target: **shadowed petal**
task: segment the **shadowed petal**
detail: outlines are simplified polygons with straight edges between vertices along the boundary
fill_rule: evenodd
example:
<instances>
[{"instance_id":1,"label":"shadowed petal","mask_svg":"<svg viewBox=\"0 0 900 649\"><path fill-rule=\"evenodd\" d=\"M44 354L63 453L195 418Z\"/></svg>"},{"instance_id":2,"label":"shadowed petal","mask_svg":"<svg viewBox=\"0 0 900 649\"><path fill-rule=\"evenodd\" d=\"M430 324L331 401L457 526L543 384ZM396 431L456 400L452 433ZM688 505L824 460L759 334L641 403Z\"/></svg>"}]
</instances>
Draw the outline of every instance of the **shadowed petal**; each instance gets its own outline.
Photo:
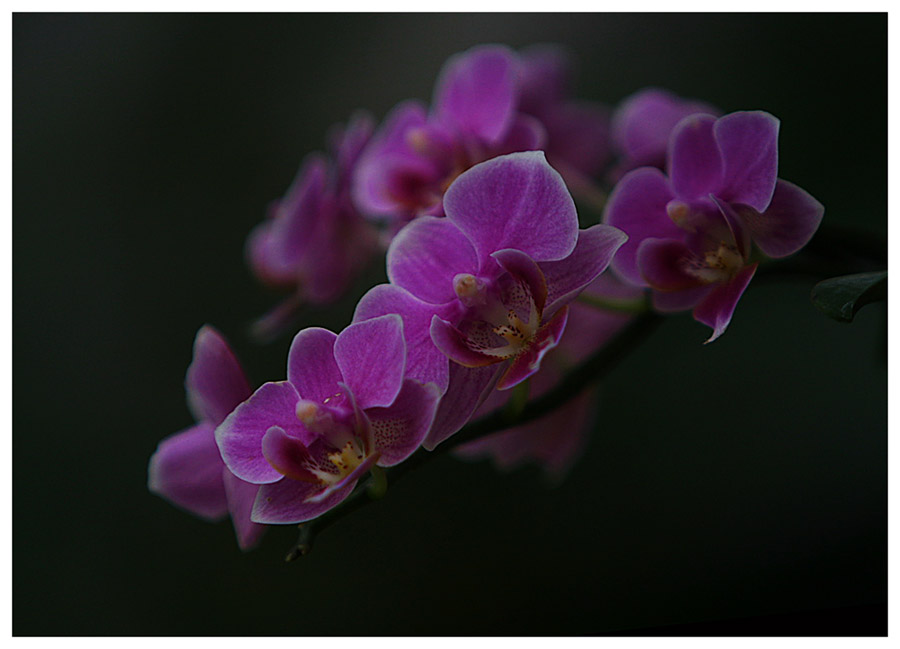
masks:
<instances>
[{"instance_id":1,"label":"shadowed petal","mask_svg":"<svg viewBox=\"0 0 900 649\"><path fill-rule=\"evenodd\" d=\"M281 428L277 426L271 426L263 437L261 446L263 455L268 463L277 470L280 474L292 479L313 483L319 483L319 478L309 469L313 461L307 448L298 438L289 435Z\"/></svg>"},{"instance_id":2,"label":"shadowed petal","mask_svg":"<svg viewBox=\"0 0 900 649\"><path fill-rule=\"evenodd\" d=\"M464 234L449 219L423 216L414 220L401 229L392 241L387 254L387 274L391 283L404 288L420 299L435 304L442 304L456 299L453 286L453 278L460 273L475 274L478 270L478 261L473 247Z\"/></svg>"},{"instance_id":3,"label":"shadowed petal","mask_svg":"<svg viewBox=\"0 0 900 649\"><path fill-rule=\"evenodd\" d=\"M434 384L423 385L415 381L406 380L402 389L395 402L387 408L373 408L366 411L371 423L376 448L382 453L378 462L380 466L392 466L401 462L411 455L422 443L432 424L440 398L440 392Z\"/></svg>"},{"instance_id":4,"label":"shadowed petal","mask_svg":"<svg viewBox=\"0 0 900 649\"><path fill-rule=\"evenodd\" d=\"M669 239L647 239L642 243L638 252L638 265L647 284L660 291L679 291L695 288L703 283L698 278L686 272L686 263L695 255L683 242Z\"/></svg>"},{"instance_id":5,"label":"shadowed petal","mask_svg":"<svg viewBox=\"0 0 900 649\"><path fill-rule=\"evenodd\" d=\"M556 347L565 329L568 312L568 307L563 307L554 315L552 319L540 328L530 346L515 358L501 377L497 385L497 390L506 390L513 387L534 374L540 369L541 361L548 351Z\"/></svg>"},{"instance_id":6,"label":"shadowed petal","mask_svg":"<svg viewBox=\"0 0 900 649\"><path fill-rule=\"evenodd\" d=\"M458 310L457 301L442 305L429 304L417 298L404 289L390 284L383 284L374 287L365 294L357 305L353 321L358 322L382 315L393 313L399 314L403 320L403 330L407 351L407 369L406 378L411 378L424 383L435 383L442 391L446 390L448 383L448 359L433 344L430 335L431 320L435 314L446 320L455 316Z\"/></svg>"},{"instance_id":7,"label":"shadowed petal","mask_svg":"<svg viewBox=\"0 0 900 649\"><path fill-rule=\"evenodd\" d=\"M435 87L434 112L441 123L462 133L476 136L491 144L497 142L506 132L515 112L517 96L516 69L512 52L503 46L489 45L474 48L451 57L444 65Z\"/></svg>"},{"instance_id":8,"label":"shadowed petal","mask_svg":"<svg viewBox=\"0 0 900 649\"><path fill-rule=\"evenodd\" d=\"M738 205L735 209L761 251L770 257L777 258L784 257L796 252L807 244L818 228L824 215L824 206L807 192L788 181L778 180L772 200L765 212L761 214L749 207Z\"/></svg>"},{"instance_id":9,"label":"shadowed petal","mask_svg":"<svg viewBox=\"0 0 900 649\"><path fill-rule=\"evenodd\" d=\"M229 511L240 549L246 551L256 546L265 530L265 526L252 522L250 518L253 505L258 492L259 486L241 480L232 474L227 468L222 466L223 478Z\"/></svg>"},{"instance_id":10,"label":"shadowed petal","mask_svg":"<svg viewBox=\"0 0 900 649\"><path fill-rule=\"evenodd\" d=\"M207 423L202 423L162 440L150 460L148 471L148 487L150 491L200 517L210 520L221 519L227 511L222 474L223 463L215 442L213 427Z\"/></svg>"},{"instance_id":11,"label":"shadowed petal","mask_svg":"<svg viewBox=\"0 0 900 649\"><path fill-rule=\"evenodd\" d=\"M268 430L276 425L289 434L297 437L307 446L314 438L298 421L296 411L299 396L290 381L264 384L246 401L237 407L216 430L216 440L226 465L239 478L255 484L270 483L280 479L282 475L272 467L263 455L262 441Z\"/></svg>"},{"instance_id":12,"label":"shadowed petal","mask_svg":"<svg viewBox=\"0 0 900 649\"><path fill-rule=\"evenodd\" d=\"M716 120L713 116L705 114L694 114L681 120L672 131L669 144L667 168L673 191L677 197L683 200L691 200L704 197L711 193L717 194L723 179L723 162L713 131Z\"/></svg>"},{"instance_id":13,"label":"shadowed petal","mask_svg":"<svg viewBox=\"0 0 900 649\"><path fill-rule=\"evenodd\" d=\"M714 133L720 149L724 166L724 175L721 192L717 194L729 202L747 204L759 211L765 210L772 198L777 177L779 120L770 114L762 111L746 111L732 113L721 118L715 124Z\"/></svg>"},{"instance_id":14,"label":"shadowed petal","mask_svg":"<svg viewBox=\"0 0 900 649\"><path fill-rule=\"evenodd\" d=\"M494 365L471 369L451 362L449 385L439 404L433 425L422 445L428 450L432 450L439 444L461 429L469 420L474 412L484 401L493 389L500 374L502 366Z\"/></svg>"},{"instance_id":15,"label":"shadowed petal","mask_svg":"<svg viewBox=\"0 0 900 649\"><path fill-rule=\"evenodd\" d=\"M585 176L598 176L610 155L609 139L610 125L609 111L605 107L585 102L568 102L555 107L541 117L547 131L547 156L552 166L561 172L564 177L569 180L567 170L571 169Z\"/></svg>"},{"instance_id":16,"label":"shadowed petal","mask_svg":"<svg viewBox=\"0 0 900 649\"><path fill-rule=\"evenodd\" d=\"M274 524L283 524L298 523L313 519L337 505L349 495L356 483L347 484L323 501L317 502L306 502L309 498L314 496L321 490L320 486L285 478L277 482L261 486L251 513L251 520L257 523Z\"/></svg>"},{"instance_id":17,"label":"shadowed petal","mask_svg":"<svg viewBox=\"0 0 900 649\"><path fill-rule=\"evenodd\" d=\"M518 113L513 120L506 134L501 141L496 144L492 151L495 156L515 152L541 150L546 148L547 138L547 133L544 123L531 116Z\"/></svg>"},{"instance_id":18,"label":"shadowed petal","mask_svg":"<svg viewBox=\"0 0 900 649\"><path fill-rule=\"evenodd\" d=\"M548 289L546 279L541 269L528 255L517 250L507 249L495 252L491 255L498 263L502 267L514 277L526 283L529 289L532 298L539 313L543 312L546 302Z\"/></svg>"},{"instance_id":19,"label":"shadowed petal","mask_svg":"<svg viewBox=\"0 0 900 649\"><path fill-rule=\"evenodd\" d=\"M212 327L207 325L200 329L195 338L192 362L187 371L185 383L189 407L198 421L208 421L216 427L240 403L249 397L252 391L245 375L237 359L223 336Z\"/></svg>"},{"instance_id":20,"label":"shadowed petal","mask_svg":"<svg viewBox=\"0 0 900 649\"><path fill-rule=\"evenodd\" d=\"M715 285L707 285L694 288L677 291L664 292L660 291L653 291L652 296L652 303L655 310L664 313L672 313L692 309L711 292L718 287Z\"/></svg>"},{"instance_id":21,"label":"shadowed petal","mask_svg":"<svg viewBox=\"0 0 900 649\"><path fill-rule=\"evenodd\" d=\"M547 281L548 299L547 313L552 314L559 308L572 300L589 284L607 268L616 252L624 245L628 238L622 231L609 225L598 224L579 232L579 237L575 249L566 259L552 262L543 262L540 266Z\"/></svg>"},{"instance_id":22,"label":"shadowed petal","mask_svg":"<svg viewBox=\"0 0 900 649\"><path fill-rule=\"evenodd\" d=\"M693 315L696 320L714 329L713 333L706 343L716 340L728 327L737 303L753 276L758 264L743 267L729 283L717 287L701 302L694 308Z\"/></svg>"},{"instance_id":23,"label":"shadowed petal","mask_svg":"<svg viewBox=\"0 0 900 649\"><path fill-rule=\"evenodd\" d=\"M615 187L605 208L603 222L624 231L629 238L618 250L611 263L615 272L629 282L639 285L646 285L641 275L637 261L637 252L640 245L646 238L681 238L684 234L667 215L666 205L674 197L664 173L654 168L641 168L626 174Z\"/></svg>"},{"instance_id":24,"label":"shadowed petal","mask_svg":"<svg viewBox=\"0 0 900 649\"><path fill-rule=\"evenodd\" d=\"M577 239L578 225L575 205L560 175L547 163L543 151L515 153L498 157L477 165L460 175L448 189L444 198L444 208L448 218L469 238L483 266L490 254L497 250L512 248L522 251L536 261L558 260L566 257L573 249Z\"/></svg>"},{"instance_id":25,"label":"shadowed petal","mask_svg":"<svg viewBox=\"0 0 900 649\"><path fill-rule=\"evenodd\" d=\"M548 44L538 44L519 51L519 66L520 109L531 114L539 115L546 108L563 101L568 95L571 84L571 56L566 50L556 45Z\"/></svg>"},{"instance_id":26,"label":"shadowed petal","mask_svg":"<svg viewBox=\"0 0 900 649\"><path fill-rule=\"evenodd\" d=\"M502 358L495 356L491 356L472 350L468 344L466 336L450 323L436 315L432 319L430 330L431 339L435 347L448 358L456 363L469 368L476 368L500 362Z\"/></svg>"},{"instance_id":27,"label":"shadowed petal","mask_svg":"<svg viewBox=\"0 0 900 649\"><path fill-rule=\"evenodd\" d=\"M297 393L306 399L320 402L335 393L337 384L343 379L334 356L334 350L337 334L325 329L316 327L310 327L300 331L293 340L289 352L287 368L288 379L296 389Z\"/></svg>"},{"instance_id":28,"label":"shadowed petal","mask_svg":"<svg viewBox=\"0 0 900 649\"><path fill-rule=\"evenodd\" d=\"M402 386L406 364L406 345L404 341L402 318L396 314L387 314L350 325L338 335L334 348L334 356L345 382L352 391L361 409L388 406L394 401Z\"/></svg>"}]
</instances>

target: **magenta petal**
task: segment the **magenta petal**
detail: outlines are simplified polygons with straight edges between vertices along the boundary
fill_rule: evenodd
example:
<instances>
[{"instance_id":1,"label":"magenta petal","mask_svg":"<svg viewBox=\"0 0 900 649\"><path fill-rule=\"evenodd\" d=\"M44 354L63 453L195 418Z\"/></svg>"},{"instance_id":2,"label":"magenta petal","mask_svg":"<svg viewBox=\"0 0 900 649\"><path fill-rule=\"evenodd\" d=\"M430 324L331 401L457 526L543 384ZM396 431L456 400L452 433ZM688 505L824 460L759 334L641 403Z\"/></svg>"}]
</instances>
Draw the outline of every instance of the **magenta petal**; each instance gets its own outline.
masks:
<instances>
[{"instance_id":1,"label":"magenta petal","mask_svg":"<svg viewBox=\"0 0 900 649\"><path fill-rule=\"evenodd\" d=\"M497 390L506 390L515 386L534 374L540 369L541 362L546 353L557 346L565 328L568 315L568 308L563 306L537 333L534 339L527 349L516 357L501 377L497 385Z\"/></svg>"},{"instance_id":2,"label":"magenta petal","mask_svg":"<svg viewBox=\"0 0 900 649\"><path fill-rule=\"evenodd\" d=\"M423 301L440 304L456 299L453 286L453 278L460 273L476 274L478 270L478 260L473 247L464 234L449 219L423 216L415 219L404 227L394 238L387 253L387 271L390 282L405 289Z\"/></svg>"},{"instance_id":3,"label":"magenta petal","mask_svg":"<svg viewBox=\"0 0 900 649\"><path fill-rule=\"evenodd\" d=\"M334 350L337 334L325 329L316 327L302 329L293 339L288 356L287 371L288 379L305 400L322 401L336 392L337 383L344 380L335 360Z\"/></svg>"},{"instance_id":4,"label":"magenta petal","mask_svg":"<svg viewBox=\"0 0 900 649\"><path fill-rule=\"evenodd\" d=\"M750 231L752 237L762 252L770 257L778 258L793 254L806 245L818 229L824 214L824 206L807 192L788 181L778 180L769 207L761 214L751 208L743 206L736 206L739 216Z\"/></svg>"},{"instance_id":5,"label":"magenta petal","mask_svg":"<svg viewBox=\"0 0 900 649\"><path fill-rule=\"evenodd\" d=\"M313 438L300 423L296 414L296 406L300 398L291 382L265 383L246 401L238 406L216 430L216 440L226 465L239 478L255 484L271 483L282 478L281 474L266 461L262 448L263 439L269 429L277 426L309 445Z\"/></svg>"},{"instance_id":6,"label":"magenta petal","mask_svg":"<svg viewBox=\"0 0 900 649\"><path fill-rule=\"evenodd\" d=\"M468 368L476 368L500 362L500 358L480 353L471 349L468 344L466 336L450 323L436 315L432 319L430 330L431 339L436 348L448 358L458 364Z\"/></svg>"},{"instance_id":7,"label":"magenta petal","mask_svg":"<svg viewBox=\"0 0 900 649\"><path fill-rule=\"evenodd\" d=\"M503 46L488 45L474 48L451 57L445 64L437 80L434 101L434 111L440 123L462 133L476 136L491 144L499 140L507 130L515 112L517 95L516 69L512 52Z\"/></svg>"},{"instance_id":8,"label":"magenta petal","mask_svg":"<svg viewBox=\"0 0 900 649\"><path fill-rule=\"evenodd\" d=\"M765 210L772 198L777 177L779 120L770 114L762 111L734 112L721 118L715 124L714 131L724 163L724 175L721 192L717 194L729 202L747 204L759 211Z\"/></svg>"},{"instance_id":9,"label":"magenta petal","mask_svg":"<svg viewBox=\"0 0 900 649\"><path fill-rule=\"evenodd\" d=\"M546 279L548 290L548 300L547 313L553 313L560 307L574 299L580 292L607 268L616 252L624 245L628 238L622 231L609 225L598 224L579 232L579 237L575 249L566 259L552 262L545 262L540 265Z\"/></svg>"},{"instance_id":10,"label":"magenta petal","mask_svg":"<svg viewBox=\"0 0 900 649\"><path fill-rule=\"evenodd\" d=\"M298 523L313 519L332 508L344 500L354 488L356 481L344 486L321 502L308 502L309 498L313 497L321 491L321 486L292 480L286 478L272 484L261 485L251 515L251 520L257 523L270 524L285 524Z\"/></svg>"},{"instance_id":11,"label":"magenta petal","mask_svg":"<svg viewBox=\"0 0 900 649\"><path fill-rule=\"evenodd\" d=\"M252 522L250 518L253 505L259 490L259 486L241 480L232 474L227 468L223 466L222 473L229 511L235 531L239 547L244 551L252 549L259 541L265 530L265 526Z\"/></svg>"},{"instance_id":12,"label":"magenta petal","mask_svg":"<svg viewBox=\"0 0 900 649\"><path fill-rule=\"evenodd\" d=\"M681 120L672 131L669 143L667 170L674 192L679 199L690 200L706 197L710 193L717 194L723 179L723 160L714 135L716 120L713 116L704 114L694 114Z\"/></svg>"},{"instance_id":13,"label":"magenta petal","mask_svg":"<svg viewBox=\"0 0 900 649\"><path fill-rule=\"evenodd\" d=\"M640 245L646 238L681 238L683 233L668 216L666 206L673 197L668 181L660 170L653 168L641 168L628 173L618 183L611 194L604 212L603 223L623 230L629 239L618 249L611 263L614 271L627 281L639 285L645 285L637 263L637 252Z\"/></svg>"},{"instance_id":14,"label":"magenta petal","mask_svg":"<svg viewBox=\"0 0 900 649\"><path fill-rule=\"evenodd\" d=\"M440 397L440 392L434 384L423 385L415 381L406 380L402 390L393 404L386 408L374 408L367 410L374 437L375 446L382 454L377 463L381 466L393 466L408 458L422 443L433 422Z\"/></svg>"},{"instance_id":15,"label":"magenta petal","mask_svg":"<svg viewBox=\"0 0 900 649\"><path fill-rule=\"evenodd\" d=\"M578 222L574 203L560 175L547 163L543 151L515 153L498 157L474 166L459 176L448 189L444 198L444 208L447 216L471 241L483 265L492 252L507 248L519 249L538 262L565 258L574 248L578 234Z\"/></svg>"},{"instance_id":16,"label":"magenta petal","mask_svg":"<svg viewBox=\"0 0 900 649\"><path fill-rule=\"evenodd\" d=\"M652 296L652 301L654 309L663 313L672 313L692 309L711 292L718 287L715 285L703 285L695 288L669 292L653 291Z\"/></svg>"},{"instance_id":17,"label":"magenta petal","mask_svg":"<svg viewBox=\"0 0 900 649\"><path fill-rule=\"evenodd\" d=\"M334 346L334 357L346 383L355 396L360 408L388 406L394 401L402 386L407 359L402 318L396 314L387 314L350 325L339 334Z\"/></svg>"},{"instance_id":18,"label":"magenta petal","mask_svg":"<svg viewBox=\"0 0 900 649\"><path fill-rule=\"evenodd\" d=\"M438 445L457 432L467 423L476 410L493 390L500 373L501 366L496 364L478 368L467 368L455 363L450 363L450 379L446 391L442 397L432 426L422 445L428 450L432 450Z\"/></svg>"},{"instance_id":19,"label":"magenta petal","mask_svg":"<svg viewBox=\"0 0 900 649\"><path fill-rule=\"evenodd\" d=\"M220 519L226 512L226 504L224 486L222 482L222 460L216 445L213 427L207 423L202 423L163 439L150 460L148 471L148 487L150 491L200 517L210 520Z\"/></svg>"},{"instance_id":20,"label":"magenta petal","mask_svg":"<svg viewBox=\"0 0 900 649\"><path fill-rule=\"evenodd\" d=\"M491 255L498 263L502 267L514 277L524 282L528 287L538 312L543 312L546 302L548 289L546 279L540 267L526 254L514 249L506 249L495 252Z\"/></svg>"},{"instance_id":21,"label":"magenta petal","mask_svg":"<svg viewBox=\"0 0 900 649\"><path fill-rule=\"evenodd\" d=\"M726 329L730 322L737 303L753 276L757 267L757 263L745 267L734 276L731 281L714 289L706 298L695 307L693 315L696 320L713 328L713 333L706 343L716 340Z\"/></svg>"},{"instance_id":22,"label":"magenta petal","mask_svg":"<svg viewBox=\"0 0 900 649\"><path fill-rule=\"evenodd\" d=\"M403 328L407 351L407 377L425 383L434 382L442 391L446 390L448 383L448 359L433 345L430 334L431 321L434 315L449 319L458 309L458 301L442 305L434 305L420 300L404 289L390 284L383 284L371 288L360 300L355 311L353 321L358 322L386 314L395 313L400 315L403 320Z\"/></svg>"},{"instance_id":23,"label":"magenta petal","mask_svg":"<svg viewBox=\"0 0 900 649\"><path fill-rule=\"evenodd\" d=\"M218 331L207 325L200 329L195 338L192 362L187 371L185 384L189 406L197 421L208 421L216 427L240 403L249 397L252 391L245 375L237 359L226 341Z\"/></svg>"},{"instance_id":24,"label":"magenta petal","mask_svg":"<svg viewBox=\"0 0 900 649\"><path fill-rule=\"evenodd\" d=\"M695 288L702 284L699 279L687 273L685 269L687 260L693 258L693 253L685 244L680 241L668 239L646 239L641 245L638 252L638 263L643 277L647 284L660 291L679 291Z\"/></svg>"}]
</instances>

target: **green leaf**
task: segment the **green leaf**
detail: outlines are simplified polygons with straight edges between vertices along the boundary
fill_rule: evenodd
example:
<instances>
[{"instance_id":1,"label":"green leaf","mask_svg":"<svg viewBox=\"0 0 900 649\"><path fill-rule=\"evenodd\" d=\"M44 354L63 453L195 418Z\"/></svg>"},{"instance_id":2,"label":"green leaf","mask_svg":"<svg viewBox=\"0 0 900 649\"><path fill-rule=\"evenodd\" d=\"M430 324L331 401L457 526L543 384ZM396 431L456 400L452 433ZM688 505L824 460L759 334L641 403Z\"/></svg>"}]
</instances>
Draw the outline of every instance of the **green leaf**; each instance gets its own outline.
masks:
<instances>
[{"instance_id":1,"label":"green leaf","mask_svg":"<svg viewBox=\"0 0 900 649\"><path fill-rule=\"evenodd\" d=\"M870 303L887 299L887 270L883 271L857 274L837 277L824 280L815 285L811 293L811 298L814 305L829 317L842 322L851 322L860 308Z\"/></svg>"}]
</instances>

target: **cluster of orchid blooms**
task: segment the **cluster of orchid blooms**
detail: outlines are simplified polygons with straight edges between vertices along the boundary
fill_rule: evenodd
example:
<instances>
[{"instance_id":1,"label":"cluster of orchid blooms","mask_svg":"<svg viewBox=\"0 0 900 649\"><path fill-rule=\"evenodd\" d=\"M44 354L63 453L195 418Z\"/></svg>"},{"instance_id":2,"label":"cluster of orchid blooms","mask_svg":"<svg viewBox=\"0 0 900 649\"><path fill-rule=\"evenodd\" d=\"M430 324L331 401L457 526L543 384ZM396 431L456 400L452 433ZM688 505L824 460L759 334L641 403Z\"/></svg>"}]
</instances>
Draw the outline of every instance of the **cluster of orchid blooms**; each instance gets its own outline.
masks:
<instances>
[{"instance_id":1,"label":"cluster of orchid blooms","mask_svg":"<svg viewBox=\"0 0 900 649\"><path fill-rule=\"evenodd\" d=\"M386 252L388 283L372 287L359 301L351 324L338 334L321 328L305 328L294 336L287 361L287 379L252 388L224 338L208 325L198 332L186 381L187 399L198 424L163 440L149 463L149 489L194 514L214 521L230 513L241 548L253 547L266 525L308 522L342 502L371 469L400 464L423 446L426 452L446 442L473 418L505 406L514 387L526 385L531 398L551 390L564 371L603 346L635 316L615 305L649 304L660 313L693 310L694 318L712 328L711 342L722 334L755 271L759 252L774 259L795 253L809 241L822 219L824 207L801 188L777 178L778 119L760 110L722 115L716 108L653 88L637 92L615 110L572 99L569 60L560 50L544 45L516 53L503 46L480 46L452 57L440 72L431 107L413 100L399 104L376 130L369 116L357 115L330 137L330 155L309 155L292 185L247 240L248 261L261 282L287 289L291 296L262 320L266 328L284 328L298 303L326 304L340 297L375 255ZM581 450L595 404L586 385L581 394L542 418L455 447L458 457L492 459L502 468L535 461L556 479L564 474ZM604 186L613 186L599 223L580 229L574 198L596 206Z\"/></svg>"}]
</instances>

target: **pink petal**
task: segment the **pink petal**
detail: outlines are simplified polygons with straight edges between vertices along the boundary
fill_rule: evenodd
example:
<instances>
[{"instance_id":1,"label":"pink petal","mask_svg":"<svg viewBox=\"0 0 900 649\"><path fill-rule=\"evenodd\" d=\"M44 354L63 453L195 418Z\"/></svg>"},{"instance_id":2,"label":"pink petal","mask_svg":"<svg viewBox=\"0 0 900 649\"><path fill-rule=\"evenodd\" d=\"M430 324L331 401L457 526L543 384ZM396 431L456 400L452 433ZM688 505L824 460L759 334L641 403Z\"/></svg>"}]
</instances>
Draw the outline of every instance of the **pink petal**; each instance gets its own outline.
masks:
<instances>
[{"instance_id":1,"label":"pink petal","mask_svg":"<svg viewBox=\"0 0 900 649\"><path fill-rule=\"evenodd\" d=\"M280 479L282 475L270 465L263 455L262 442L268 430L275 426L282 428L289 434L299 438L307 445L315 439L300 423L296 415L296 406L300 398L290 381L264 384L246 401L237 407L216 430L216 440L226 465L239 478L255 484L271 483Z\"/></svg>"},{"instance_id":2,"label":"pink petal","mask_svg":"<svg viewBox=\"0 0 900 649\"><path fill-rule=\"evenodd\" d=\"M579 232L579 237L575 249L568 257L560 261L544 262L540 265L546 279L548 290L548 313L553 313L559 308L572 300L607 268L616 253L628 240L628 236L620 230L608 225L598 224Z\"/></svg>"},{"instance_id":3,"label":"pink petal","mask_svg":"<svg viewBox=\"0 0 900 649\"><path fill-rule=\"evenodd\" d=\"M394 238L387 253L387 271L390 282L405 289L422 300L436 304L442 304L456 299L453 286L453 278L460 273L474 274L478 272L478 260L471 244L462 232L448 219L424 216L415 219L404 227Z\"/></svg>"},{"instance_id":4,"label":"pink petal","mask_svg":"<svg viewBox=\"0 0 900 649\"><path fill-rule=\"evenodd\" d=\"M437 80L433 104L436 116L441 123L462 133L476 136L492 144L499 140L506 132L515 112L517 93L516 71L512 52L503 46L488 45L473 48L450 58L445 64Z\"/></svg>"},{"instance_id":5,"label":"pink petal","mask_svg":"<svg viewBox=\"0 0 900 649\"><path fill-rule=\"evenodd\" d=\"M288 379L293 385L299 395L306 399L320 402L336 393L338 384L343 378L335 358L334 350L337 334L325 329L316 327L302 329L293 339L288 356L287 371Z\"/></svg>"},{"instance_id":6,"label":"pink petal","mask_svg":"<svg viewBox=\"0 0 900 649\"><path fill-rule=\"evenodd\" d=\"M390 284L384 284L373 287L365 294L357 305L353 321L358 322L385 314L396 313L400 315L404 324L403 328L407 351L407 377L425 383L434 382L442 391L446 390L448 383L448 359L433 345L430 334L430 327L433 316L437 315L445 319L455 317L459 309L457 300L444 305L434 305L420 300L404 289Z\"/></svg>"},{"instance_id":7,"label":"pink petal","mask_svg":"<svg viewBox=\"0 0 900 649\"><path fill-rule=\"evenodd\" d=\"M185 384L189 406L197 421L208 421L216 427L240 403L249 397L252 391L245 375L235 355L222 335L208 324L198 331L194 343L193 360L187 371Z\"/></svg>"},{"instance_id":8,"label":"pink petal","mask_svg":"<svg viewBox=\"0 0 900 649\"><path fill-rule=\"evenodd\" d=\"M779 120L770 114L762 111L746 111L732 113L719 119L714 126L714 134L719 147L724 165L724 174L721 191L715 193L730 202L747 204L759 211L765 210L772 198L776 183L778 163L778 142Z\"/></svg>"},{"instance_id":9,"label":"pink petal","mask_svg":"<svg viewBox=\"0 0 900 649\"><path fill-rule=\"evenodd\" d=\"M741 219L750 231L753 239L763 253L774 258L784 257L796 252L806 245L818 229L824 214L824 206L804 190L787 181L778 180L769 207L761 214L749 207L737 206L736 209Z\"/></svg>"},{"instance_id":10,"label":"pink petal","mask_svg":"<svg viewBox=\"0 0 900 649\"><path fill-rule=\"evenodd\" d=\"M406 380L400 393L392 405L386 408L371 408L365 412L370 420L374 437L375 448L382 452L378 462L379 466L393 466L403 461L419 448L432 424L440 398L440 392L434 384L423 385L415 381Z\"/></svg>"},{"instance_id":11,"label":"pink petal","mask_svg":"<svg viewBox=\"0 0 900 649\"><path fill-rule=\"evenodd\" d=\"M468 343L467 337L449 322L435 315L432 320L430 330L431 339L435 347L449 359L453 362L468 368L477 368L500 362L502 359L472 350Z\"/></svg>"},{"instance_id":12,"label":"pink petal","mask_svg":"<svg viewBox=\"0 0 900 649\"><path fill-rule=\"evenodd\" d=\"M708 196L710 193L717 194L723 180L723 163L721 154L714 136L714 127L716 120L713 116L704 114L694 114L681 120L672 131L669 143L667 170L675 195L682 200L691 200Z\"/></svg>"},{"instance_id":13,"label":"pink petal","mask_svg":"<svg viewBox=\"0 0 900 649\"><path fill-rule=\"evenodd\" d=\"M637 250L645 238L681 238L683 233L668 216L666 209L668 202L674 198L667 179L662 172L654 168L641 168L626 174L618 183L611 194L604 212L603 223L623 230L629 239L618 249L611 263L615 272L627 281L637 285L645 285L637 263Z\"/></svg>"},{"instance_id":14,"label":"pink petal","mask_svg":"<svg viewBox=\"0 0 900 649\"><path fill-rule=\"evenodd\" d=\"M232 474L227 468L223 466L222 473L229 510L239 546L244 551L250 550L257 545L266 527L251 521L251 511L259 490L259 486L241 480Z\"/></svg>"},{"instance_id":15,"label":"pink petal","mask_svg":"<svg viewBox=\"0 0 900 649\"><path fill-rule=\"evenodd\" d=\"M696 320L713 328L713 334L705 343L710 343L722 335L730 323L736 304L747 287L755 272L757 264L744 267L731 281L714 289L706 298L695 307L693 315Z\"/></svg>"},{"instance_id":16,"label":"pink petal","mask_svg":"<svg viewBox=\"0 0 900 649\"><path fill-rule=\"evenodd\" d=\"M210 520L217 520L223 517L227 510L222 474L224 466L216 444L213 428L209 423L202 423L163 439L150 460L148 470L148 486L149 490L197 516Z\"/></svg>"},{"instance_id":17,"label":"pink petal","mask_svg":"<svg viewBox=\"0 0 900 649\"><path fill-rule=\"evenodd\" d=\"M432 426L422 445L428 450L432 450L462 428L469 420L477 409L493 390L500 373L501 366L491 365L484 367L471 369L451 362L449 386L442 397Z\"/></svg>"},{"instance_id":18,"label":"pink petal","mask_svg":"<svg viewBox=\"0 0 900 649\"><path fill-rule=\"evenodd\" d=\"M403 320L398 314L388 314L352 324L339 334L334 346L334 356L344 380L355 396L360 408L388 406L394 401L402 386L407 359L403 331Z\"/></svg>"},{"instance_id":19,"label":"pink petal","mask_svg":"<svg viewBox=\"0 0 900 649\"><path fill-rule=\"evenodd\" d=\"M287 524L298 523L313 519L342 502L351 492L355 486L356 480L344 486L321 502L311 502L307 500L321 491L321 486L285 478L277 482L261 486L253 507L251 518L252 522L268 524Z\"/></svg>"},{"instance_id":20,"label":"pink petal","mask_svg":"<svg viewBox=\"0 0 900 649\"><path fill-rule=\"evenodd\" d=\"M547 163L543 151L515 153L498 157L474 166L459 176L449 188L444 196L444 209L448 217L469 238L483 265L492 252L507 248L520 250L539 262L565 258L572 250L577 240L578 224L574 203L560 175Z\"/></svg>"}]
</instances>

